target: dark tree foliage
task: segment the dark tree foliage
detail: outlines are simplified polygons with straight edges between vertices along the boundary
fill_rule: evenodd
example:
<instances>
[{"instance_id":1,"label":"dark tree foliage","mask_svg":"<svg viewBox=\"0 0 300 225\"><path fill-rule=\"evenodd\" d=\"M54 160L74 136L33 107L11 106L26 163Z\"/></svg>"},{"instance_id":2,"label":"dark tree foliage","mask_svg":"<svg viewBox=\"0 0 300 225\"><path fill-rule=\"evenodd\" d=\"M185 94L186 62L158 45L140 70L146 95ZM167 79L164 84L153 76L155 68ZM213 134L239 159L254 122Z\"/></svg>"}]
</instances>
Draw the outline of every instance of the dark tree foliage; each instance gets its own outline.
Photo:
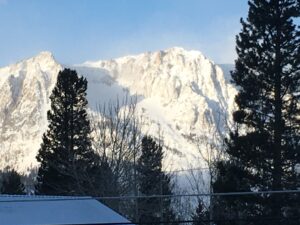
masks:
<instances>
[{"instance_id":1,"label":"dark tree foliage","mask_svg":"<svg viewBox=\"0 0 300 225\"><path fill-rule=\"evenodd\" d=\"M232 79L239 91L235 101L239 109L233 113L233 118L236 124L236 129L231 133L227 143L228 161L217 163L218 177L214 185L214 192L285 190L294 190L300 187L299 175L295 170L300 161L300 44L300 37L299 28L295 24L294 19L300 16L299 1L293 0L250 0L248 17L246 21L242 19L242 30L236 40L238 58L235 63L235 69L232 73ZM219 212L214 213L225 219L234 215L243 219L248 218L248 222L232 222L228 224L249 224L250 218L259 218L251 224L300 224L300 220L294 219L300 215L300 196L290 194L284 195L274 194L261 196L225 197L219 198Z\"/></svg>"},{"instance_id":2,"label":"dark tree foliage","mask_svg":"<svg viewBox=\"0 0 300 225\"><path fill-rule=\"evenodd\" d=\"M108 159L105 157L100 157L99 155L95 155L95 161L94 166L90 168L89 173L90 180L91 186L89 191L88 192L89 195L94 196L102 196L104 197L119 196L119 193L117 192L118 188L117 187L116 182L114 182L114 178L115 176L112 169L109 164ZM101 202L106 204L107 205L111 208L117 211L120 210L119 207L119 200L110 199L108 200L101 200Z\"/></svg>"},{"instance_id":3,"label":"dark tree foliage","mask_svg":"<svg viewBox=\"0 0 300 225\"><path fill-rule=\"evenodd\" d=\"M161 195L172 195L172 186L170 176L166 174L162 171L162 164L163 154L162 147L158 144L149 136L145 136L142 140L142 152L138 162L139 190L142 196ZM143 198L138 201L139 211L139 219L141 224L145 223L154 223L160 221L175 221L176 217L171 207L171 198Z\"/></svg>"},{"instance_id":4,"label":"dark tree foliage","mask_svg":"<svg viewBox=\"0 0 300 225\"><path fill-rule=\"evenodd\" d=\"M209 217L209 213L206 208L202 200L200 199L199 198L197 207L196 209L192 216L193 224L194 225L208 225L210 224Z\"/></svg>"},{"instance_id":5,"label":"dark tree foliage","mask_svg":"<svg viewBox=\"0 0 300 225\"><path fill-rule=\"evenodd\" d=\"M86 109L88 103L86 97L87 83L86 79L77 75L76 71L65 69L59 72L56 85L50 97L51 103L51 108L48 112L48 118L49 124L48 129L43 136L43 140L39 151L37 157L38 162L40 162L37 179L38 183L36 189L38 194L57 195L82 195L90 193L93 184L92 179L89 175L91 170L95 171L95 155L91 147L90 132L90 126Z\"/></svg>"},{"instance_id":6,"label":"dark tree foliage","mask_svg":"<svg viewBox=\"0 0 300 225\"><path fill-rule=\"evenodd\" d=\"M22 182L21 181L21 176L14 170L6 170L8 171L1 172L0 177L1 175L1 181L2 181L0 185L1 188L0 191L1 194L15 194L20 195L25 194L25 188Z\"/></svg>"},{"instance_id":7,"label":"dark tree foliage","mask_svg":"<svg viewBox=\"0 0 300 225\"><path fill-rule=\"evenodd\" d=\"M95 162L94 166L90 169L90 173L92 174L91 179L94 179L90 181L94 184L95 191L94 189L95 195L96 196L117 196L118 194L116 190L117 190L113 181L114 175L112 170L109 164L107 159L103 158L104 159L99 159L99 155L95 156Z\"/></svg>"}]
</instances>

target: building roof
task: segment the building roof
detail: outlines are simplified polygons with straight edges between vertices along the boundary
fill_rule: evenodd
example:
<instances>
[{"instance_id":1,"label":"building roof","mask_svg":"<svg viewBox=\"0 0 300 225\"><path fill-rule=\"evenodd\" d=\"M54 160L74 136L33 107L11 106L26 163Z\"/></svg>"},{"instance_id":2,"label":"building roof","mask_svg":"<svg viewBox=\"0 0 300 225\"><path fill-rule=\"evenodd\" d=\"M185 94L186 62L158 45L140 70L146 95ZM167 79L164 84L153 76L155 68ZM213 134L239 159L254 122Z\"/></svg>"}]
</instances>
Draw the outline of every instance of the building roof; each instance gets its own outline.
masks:
<instances>
[{"instance_id":1,"label":"building roof","mask_svg":"<svg viewBox=\"0 0 300 225\"><path fill-rule=\"evenodd\" d=\"M90 197L73 197L51 196L30 196L4 195L0 195L0 218L1 224L10 225L42 225L47 224L47 225L70 224L95 224L99 223L101 224L114 223L128 223L129 221L114 211L98 201Z\"/></svg>"}]
</instances>

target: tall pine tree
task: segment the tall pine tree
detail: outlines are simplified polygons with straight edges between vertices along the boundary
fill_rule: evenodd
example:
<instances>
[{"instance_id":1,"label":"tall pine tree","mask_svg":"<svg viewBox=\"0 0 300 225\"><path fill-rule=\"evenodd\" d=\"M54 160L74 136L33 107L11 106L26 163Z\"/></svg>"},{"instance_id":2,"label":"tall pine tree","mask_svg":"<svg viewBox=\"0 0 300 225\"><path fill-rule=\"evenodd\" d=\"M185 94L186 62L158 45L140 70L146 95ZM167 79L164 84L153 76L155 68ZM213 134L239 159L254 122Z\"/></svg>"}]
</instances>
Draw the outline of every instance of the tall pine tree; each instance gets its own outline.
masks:
<instances>
[{"instance_id":1,"label":"tall pine tree","mask_svg":"<svg viewBox=\"0 0 300 225\"><path fill-rule=\"evenodd\" d=\"M38 194L61 195L80 195L87 194L91 188L92 179L89 176L90 171L94 169L94 153L91 146L90 133L90 126L86 109L88 103L86 97L87 83L86 79L77 75L76 71L65 69L59 73L57 79L57 83L50 97L51 103L51 108L48 113L49 128L43 136L43 141L37 157L38 162L40 162L40 167L38 171L36 190Z\"/></svg>"},{"instance_id":2,"label":"tall pine tree","mask_svg":"<svg viewBox=\"0 0 300 225\"><path fill-rule=\"evenodd\" d=\"M243 28L241 32L237 37L237 50L238 58L235 63L235 69L232 73L233 82L238 88L239 92L236 98L238 110L234 112L233 118L237 125L227 141L227 147L228 161L218 163L218 178L214 185L214 192L244 191L293 190L300 187L299 175L295 170L300 161L300 45L300 33L294 21L300 14L298 0L250 0L248 17L246 21L241 20ZM221 210L215 214L221 213L224 218L232 216L246 218L252 217L259 218L252 224L299 224L300 220L291 218L300 214L299 196L274 194L254 197L247 196L219 198L219 206ZM266 217L270 221L265 221ZM235 224L244 224L240 222Z\"/></svg>"},{"instance_id":3,"label":"tall pine tree","mask_svg":"<svg viewBox=\"0 0 300 225\"><path fill-rule=\"evenodd\" d=\"M149 136L145 136L142 140L142 152L138 162L139 190L142 196L161 195L172 195L172 188L170 176L166 174L162 171L162 164L163 154L162 147L158 144ZM171 206L171 198L143 198L138 202L139 210L139 220L141 224L156 223L160 221L165 221L167 225L171 221L175 221L176 217L174 212Z\"/></svg>"}]
</instances>

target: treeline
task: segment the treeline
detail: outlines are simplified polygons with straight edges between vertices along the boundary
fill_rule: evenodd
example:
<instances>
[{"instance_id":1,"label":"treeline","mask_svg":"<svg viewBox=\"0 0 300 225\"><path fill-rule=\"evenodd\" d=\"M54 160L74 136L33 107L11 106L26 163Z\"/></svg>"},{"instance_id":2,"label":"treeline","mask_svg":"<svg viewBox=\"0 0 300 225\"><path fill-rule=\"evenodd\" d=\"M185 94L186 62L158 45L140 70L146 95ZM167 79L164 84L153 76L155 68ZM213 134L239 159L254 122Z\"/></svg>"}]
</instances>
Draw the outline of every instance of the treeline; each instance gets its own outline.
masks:
<instances>
[{"instance_id":1,"label":"treeline","mask_svg":"<svg viewBox=\"0 0 300 225\"><path fill-rule=\"evenodd\" d=\"M26 194L26 192L24 184L23 177L13 169L7 168L0 172L0 194L10 194L21 195Z\"/></svg>"}]
</instances>

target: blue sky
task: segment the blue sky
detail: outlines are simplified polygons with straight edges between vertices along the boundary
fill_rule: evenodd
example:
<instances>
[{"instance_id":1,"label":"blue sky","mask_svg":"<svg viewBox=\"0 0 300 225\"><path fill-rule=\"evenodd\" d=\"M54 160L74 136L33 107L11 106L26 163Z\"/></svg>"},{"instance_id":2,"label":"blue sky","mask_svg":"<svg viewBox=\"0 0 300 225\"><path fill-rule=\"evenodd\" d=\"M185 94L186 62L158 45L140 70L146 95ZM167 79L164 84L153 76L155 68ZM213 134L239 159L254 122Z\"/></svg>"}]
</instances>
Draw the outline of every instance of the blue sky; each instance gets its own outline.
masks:
<instances>
[{"instance_id":1,"label":"blue sky","mask_svg":"<svg viewBox=\"0 0 300 225\"><path fill-rule=\"evenodd\" d=\"M199 50L214 61L218 63L233 63L235 56L235 35L242 29L238 20L242 17L246 17L248 8L246 0L0 0L0 67L37 54L41 51L47 50L52 52L59 62L67 64L73 64L91 60L108 59L126 55L169 48L175 46Z\"/></svg>"}]
</instances>

